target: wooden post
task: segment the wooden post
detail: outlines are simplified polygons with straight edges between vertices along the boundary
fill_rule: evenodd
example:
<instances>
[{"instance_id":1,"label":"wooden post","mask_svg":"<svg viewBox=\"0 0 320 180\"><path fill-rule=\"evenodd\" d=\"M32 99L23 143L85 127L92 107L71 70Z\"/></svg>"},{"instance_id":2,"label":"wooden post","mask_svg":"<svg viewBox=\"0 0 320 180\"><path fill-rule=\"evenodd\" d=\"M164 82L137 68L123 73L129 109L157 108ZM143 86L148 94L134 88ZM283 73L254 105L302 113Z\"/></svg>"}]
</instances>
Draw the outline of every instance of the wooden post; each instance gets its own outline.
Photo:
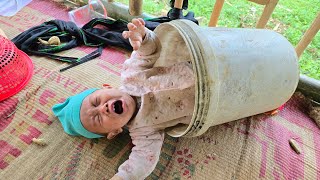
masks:
<instances>
[{"instance_id":1,"label":"wooden post","mask_svg":"<svg viewBox=\"0 0 320 180\"><path fill-rule=\"evenodd\" d=\"M213 9L210 19L208 26L211 27L215 27L217 25L218 19L220 15L224 2L224 0L216 0L216 2Z\"/></svg>"},{"instance_id":2,"label":"wooden post","mask_svg":"<svg viewBox=\"0 0 320 180\"><path fill-rule=\"evenodd\" d=\"M270 0L266 5L260 18L257 24L256 23L256 28L265 28L265 26L267 23L278 2L278 0Z\"/></svg>"},{"instance_id":3,"label":"wooden post","mask_svg":"<svg viewBox=\"0 0 320 180\"><path fill-rule=\"evenodd\" d=\"M129 14L133 16L138 16L142 14L142 8L143 0L129 0Z\"/></svg>"},{"instance_id":4,"label":"wooden post","mask_svg":"<svg viewBox=\"0 0 320 180\"><path fill-rule=\"evenodd\" d=\"M181 9L182 9L183 4L183 0L175 0L174 4L174 8Z\"/></svg>"},{"instance_id":5,"label":"wooden post","mask_svg":"<svg viewBox=\"0 0 320 180\"><path fill-rule=\"evenodd\" d=\"M295 49L296 49L296 51L299 58L300 56L306 48L310 43L319 30L320 28L320 13L319 13L313 22L310 27L305 33L302 38L299 42Z\"/></svg>"},{"instance_id":6,"label":"wooden post","mask_svg":"<svg viewBox=\"0 0 320 180\"><path fill-rule=\"evenodd\" d=\"M269 1L265 0L247 0L261 5L265 5L269 3Z\"/></svg>"}]
</instances>

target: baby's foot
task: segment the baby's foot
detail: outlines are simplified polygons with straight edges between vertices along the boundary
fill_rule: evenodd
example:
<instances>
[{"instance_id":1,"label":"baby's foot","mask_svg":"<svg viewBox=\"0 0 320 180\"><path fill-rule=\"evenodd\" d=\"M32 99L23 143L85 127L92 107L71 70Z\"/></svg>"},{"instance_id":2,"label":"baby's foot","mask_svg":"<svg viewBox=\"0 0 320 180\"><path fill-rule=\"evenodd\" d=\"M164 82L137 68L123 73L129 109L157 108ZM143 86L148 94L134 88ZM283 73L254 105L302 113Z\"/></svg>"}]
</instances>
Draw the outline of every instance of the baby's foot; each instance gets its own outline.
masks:
<instances>
[{"instance_id":1,"label":"baby's foot","mask_svg":"<svg viewBox=\"0 0 320 180\"><path fill-rule=\"evenodd\" d=\"M137 19L133 19L131 23L128 23L127 28L128 26L129 31L124 31L122 34L125 39L129 38L130 43L133 48L133 50L137 50L139 49L144 38L146 33L145 23L143 19L139 18Z\"/></svg>"}]
</instances>

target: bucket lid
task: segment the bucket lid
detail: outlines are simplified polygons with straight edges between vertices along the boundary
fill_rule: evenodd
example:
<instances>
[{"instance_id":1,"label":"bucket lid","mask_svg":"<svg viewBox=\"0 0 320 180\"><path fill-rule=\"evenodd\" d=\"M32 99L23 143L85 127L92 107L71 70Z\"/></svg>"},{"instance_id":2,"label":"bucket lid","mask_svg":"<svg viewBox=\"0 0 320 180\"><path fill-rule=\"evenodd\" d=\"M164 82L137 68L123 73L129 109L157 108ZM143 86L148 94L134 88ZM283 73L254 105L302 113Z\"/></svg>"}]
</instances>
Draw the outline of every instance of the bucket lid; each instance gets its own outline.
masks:
<instances>
[{"instance_id":1,"label":"bucket lid","mask_svg":"<svg viewBox=\"0 0 320 180\"><path fill-rule=\"evenodd\" d=\"M0 101L8 98L14 95L24 88L31 78L33 73L33 65L32 61L29 56L15 46L15 44L8 39L0 35L0 80L1 78L0 85Z\"/></svg>"}]
</instances>

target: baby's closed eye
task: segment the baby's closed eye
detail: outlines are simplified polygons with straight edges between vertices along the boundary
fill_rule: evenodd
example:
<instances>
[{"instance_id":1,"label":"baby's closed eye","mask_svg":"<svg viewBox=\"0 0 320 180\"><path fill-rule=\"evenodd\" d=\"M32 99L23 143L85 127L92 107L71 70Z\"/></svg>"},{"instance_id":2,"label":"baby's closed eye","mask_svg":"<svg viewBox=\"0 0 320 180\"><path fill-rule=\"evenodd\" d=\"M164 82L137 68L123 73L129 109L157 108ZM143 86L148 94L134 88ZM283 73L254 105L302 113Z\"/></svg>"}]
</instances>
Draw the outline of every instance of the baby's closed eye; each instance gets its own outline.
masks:
<instances>
[{"instance_id":1,"label":"baby's closed eye","mask_svg":"<svg viewBox=\"0 0 320 180\"><path fill-rule=\"evenodd\" d=\"M94 102L93 105L95 107L97 107L99 104L99 99L96 97Z\"/></svg>"}]
</instances>

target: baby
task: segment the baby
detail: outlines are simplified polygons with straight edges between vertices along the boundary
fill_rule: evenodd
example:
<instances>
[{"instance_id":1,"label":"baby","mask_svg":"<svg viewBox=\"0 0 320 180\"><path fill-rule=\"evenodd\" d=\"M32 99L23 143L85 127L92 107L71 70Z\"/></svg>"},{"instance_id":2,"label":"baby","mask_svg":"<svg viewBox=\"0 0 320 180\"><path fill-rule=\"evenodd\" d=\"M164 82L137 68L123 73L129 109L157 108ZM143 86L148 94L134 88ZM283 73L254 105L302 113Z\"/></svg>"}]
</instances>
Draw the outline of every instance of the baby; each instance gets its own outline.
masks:
<instances>
[{"instance_id":1,"label":"baby","mask_svg":"<svg viewBox=\"0 0 320 180\"><path fill-rule=\"evenodd\" d=\"M101 89L90 89L74 96L69 97L64 103L53 105L53 112L58 117L61 122L65 132L71 135L93 138L106 137L110 139L114 138L117 134L121 133L124 126L128 127L134 146L128 160L121 165L112 179L135 179L140 180L146 178L154 169L159 159L160 154L166 128L175 126L179 124L189 124L193 111L195 98L194 89L194 76L191 64L187 62L180 62L168 67L154 67L155 62L160 59L161 45L159 40L154 33L145 27L145 22L141 19L134 19L128 25L129 31L123 31L123 37L128 38L134 50L130 58L124 62L121 77L122 84L120 88L113 88L109 86Z\"/></svg>"}]
</instances>

